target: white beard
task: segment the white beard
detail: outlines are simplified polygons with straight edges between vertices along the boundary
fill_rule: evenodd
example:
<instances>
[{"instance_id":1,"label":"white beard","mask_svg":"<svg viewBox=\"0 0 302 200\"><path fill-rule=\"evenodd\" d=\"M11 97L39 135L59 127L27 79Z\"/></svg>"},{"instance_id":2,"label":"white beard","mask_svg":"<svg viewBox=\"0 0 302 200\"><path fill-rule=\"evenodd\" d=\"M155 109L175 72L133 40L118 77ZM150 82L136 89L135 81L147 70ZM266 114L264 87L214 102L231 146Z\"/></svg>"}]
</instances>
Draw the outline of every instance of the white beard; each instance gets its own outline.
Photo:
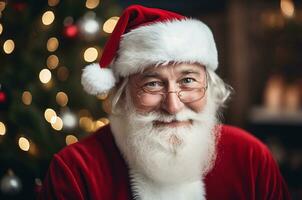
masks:
<instances>
[{"instance_id":1,"label":"white beard","mask_svg":"<svg viewBox=\"0 0 302 200\"><path fill-rule=\"evenodd\" d=\"M216 141L217 137L215 127L217 123L216 114L216 105L209 100L202 113L195 113L188 108L174 116L170 116L153 113L143 115L136 112L127 94L126 110L125 108L122 115L110 115L111 127L115 140L127 163L130 169L131 186L135 199L148 200L199 200L205 198L205 190L203 182L203 177L212 167L215 156ZM177 120L181 121L192 120L192 125L183 127L157 127L152 124L154 120L169 122L173 120Z\"/></svg>"}]
</instances>

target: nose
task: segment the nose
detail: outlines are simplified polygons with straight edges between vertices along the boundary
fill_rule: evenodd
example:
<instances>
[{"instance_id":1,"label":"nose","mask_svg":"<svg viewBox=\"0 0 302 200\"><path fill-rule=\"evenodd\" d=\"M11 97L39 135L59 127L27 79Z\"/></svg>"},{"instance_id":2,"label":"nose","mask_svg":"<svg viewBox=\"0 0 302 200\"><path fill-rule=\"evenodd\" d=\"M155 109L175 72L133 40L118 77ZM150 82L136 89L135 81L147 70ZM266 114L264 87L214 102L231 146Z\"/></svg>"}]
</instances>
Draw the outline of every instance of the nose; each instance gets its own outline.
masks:
<instances>
[{"instance_id":1,"label":"nose","mask_svg":"<svg viewBox=\"0 0 302 200\"><path fill-rule=\"evenodd\" d=\"M163 106L163 109L170 114L176 114L182 110L184 106L184 105L180 100L177 94L177 92L168 92L162 106Z\"/></svg>"}]
</instances>

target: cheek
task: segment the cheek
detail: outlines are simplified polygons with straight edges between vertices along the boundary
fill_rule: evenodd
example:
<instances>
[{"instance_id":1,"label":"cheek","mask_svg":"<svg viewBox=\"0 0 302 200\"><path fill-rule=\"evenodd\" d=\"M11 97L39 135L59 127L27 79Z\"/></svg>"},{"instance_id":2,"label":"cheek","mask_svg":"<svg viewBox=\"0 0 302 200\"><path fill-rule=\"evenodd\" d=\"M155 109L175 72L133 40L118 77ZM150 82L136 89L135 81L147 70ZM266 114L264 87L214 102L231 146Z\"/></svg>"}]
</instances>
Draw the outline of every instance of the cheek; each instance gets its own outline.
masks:
<instances>
[{"instance_id":1,"label":"cheek","mask_svg":"<svg viewBox=\"0 0 302 200\"><path fill-rule=\"evenodd\" d=\"M196 112L201 112L204 108L206 104L206 99L208 98L203 97L205 98L203 98L200 100L190 104L191 105L188 105L189 108Z\"/></svg>"},{"instance_id":2,"label":"cheek","mask_svg":"<svg viewBox=\"0 0 302 200\"><path fill-rule=\"evenodd\" d=\"M141 104L140 100L137 94L138 92L138 90L133 87L131 88L130 86L131 90L130 88L130 94L132 102L138 113L139 112L144 113L152 111L152 108L148 107L145 106Z\"/></svg>"}]
</instances>

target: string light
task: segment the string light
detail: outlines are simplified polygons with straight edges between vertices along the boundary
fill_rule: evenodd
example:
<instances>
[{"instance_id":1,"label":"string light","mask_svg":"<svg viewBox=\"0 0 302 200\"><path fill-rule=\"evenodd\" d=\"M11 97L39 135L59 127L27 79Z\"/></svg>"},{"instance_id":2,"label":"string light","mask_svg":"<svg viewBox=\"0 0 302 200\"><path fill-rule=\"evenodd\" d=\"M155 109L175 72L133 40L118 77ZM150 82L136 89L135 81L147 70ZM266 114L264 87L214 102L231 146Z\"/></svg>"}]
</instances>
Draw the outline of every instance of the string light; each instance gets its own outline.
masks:
<instances>
[{"instance_id":1,"label":"string light","mask_svg":"<svg viewBox=\"0 0 302 200\"><path fill-rule=\"evenodd\" d=\"M44 25L48 25L52 24L55 18L55 16L53 12L51 11L46 11L42 16L42 22Z\"/></svg>"},{"instance_id":2,"label":"string light","mask_svg":"<svg viewBox=\"0 0 302 200\"><path fill-rule=\"evenodd\" d=\"M74 128L76 124L77 120L75 115L72 112L68 111L69 112L64 112L62 116L63 124L64 124L64 128Z\"/></svg>"},{"instance_id":3,"label":"string light","mask_svg":"<svg viewBox=\"0 0 302 200\"><path fill-rule=\"evenodd\" d=\"M63 126L63 122L61 118L57 116L57 118L56 116L54 122L51 123L52 128L58 131L62 130Z\"/></svg>"},{"instance_id":4,"label":"string light","mask_svg":"<svg viewBox=\"0 0 302 200\"><path fill-rule=\"evenodd\" d=\"M112 33L119 19L120 18L115 16L110 18L104 23L103 27L103 31L107 33Z\"/></svg>"},{"instance_id":5,"label":"string light","mask_svg":"<svg viewBox=\"0 0 302 200\"><path fill-rule=\"evenodd\" d=\"M24 91L22 95L22 102L26 105L30 105L32 101L32 96L30 92L28 91Z\"/></svg>"},{"instance_id":6,"label":"string light","mask_svg":"<svg viewBox=\"0 0 302 200\"><path fill-rule=\"evenodd\" d=\"M59 60L57 56L55 55L50 55L47 59L46 64L47 62L47 67L50 69L55 69L59 64Z\"/></svg>"},{"instance_id":7,"label":"string light","mask_svg":"<svg viewBox=\"0 0 302 200\"><path fill-rule=\"evenodd\" d=\"M280 6L282 13L285 17L289 17L289 18L294 16L295 6L294 8L294 3L290 0L281 0L280 5Z\"/></svg>"},{"instance_id":8,"label":"string light","mask_svg":"<svg viewBox=\"0 0 302 200\"><path fill-rule=\"evenodd\" d=\"M93 9L97 7L99 5L100 1L98 0L87 0L86 3L86 7L89 9Z\"/></svg>"},{"instance_id":9,"label":"string light","mask_svg":"<svg viewBox=\"0 0 302 200\"><path fill-rule=\"evenodd\" d=\"M92 132L94 128L94 125L92 119L88 117L81 117L79 121L79 124L81 128L88 132Z\"/></svg>"},{"instance_id":10,"label":"string light","mask_svg":"<svg viewBox=\"0 0 302 200\"><path fill-rule=\"evenodd\" d=\"M53 52L56 51L59 45L59 42L57 38L53 37L52 37L48 39L47 44L47 49L49 52Z\"/></svg>"},{"instance_id":11,"label":"string light","mask_svg":"<svg viewBox=\"0 0 302 200\"><path fill-rule=\"evenodd\" d=\"M6 127L4 123L0 121L0 135L2 136L6 134Z\"/></svg>"},{"instance_id":12,"label":"string light","mask_svg":"<svg viewBox=\"0 0 302 200\"><path fill-rule=\"evenodd\" d=\"M62 107L67 105L68 101L68 97L66 93L62 92L58 92L56 96L56 101L58 104L58 105L62 106Z\"/></svg>"},{"instance_id":13,"label":"string light","mask_svg":"<svg viewBox=\"0 0 302 200\"><path fill-rule=\"evenodd\" d=\"M2 34L3 30L3 26L0 22L0 36Z\"/></svg>"},{"instance_id":14,"label":"string light","mask_svg":"<svg viewBox=\"0 0 302 200\"><path fill-rule=\"evenodd\" d=\"M68 145L78 142L77 136L76 138L74 135L67 135L65 139L66 145Z\"/></svg>"},{"instance_id":15,"label":"string light","mask_svg":"<svg viewBox=\"0 0 302 200\"><path fill-rule=\"evenodd\" d=\"M64 81L67 80L67 79L69 75L69 71L67 67L62 66L58 68L57 73L58 78L60 81Z\"/></svg>"},{"instance_id":16,"label":"string light","mask_svg":"<svg viewBox=\"0 0 302 200\"><path fill-rule=\"evenodd\" d=\"M55 117L57 116L56 112L52 109L51 108L47 108L44 113L44 118L45 118L47 122L51 123L51 122L54 118Z\"/></svg>"},{"instance_id":17,"label":"string light","mask_svg":"<svg viewBox=\"0 0 302 200\"><path fill-rule=\"evenodd\" d=\"M88 48L87 48L84 53L84 60L87 62L92 62L96 60L98 56L98 52L96 48L92 47Z\"/></svg>"},{"instance_id":18,"label":"string light","mask_svg":"<svg viewBox=\"0 0 302 200\"><path fill-rule=\"evenodd\" d=\"M50 70L46 69L44 69L40 71L39 76L40 81L45 84L49 82L51 79L51 74Z\"/></svg>"},{"instance_id":19,"label":"string light","mask_svg":"<svg viewBox=\"0 0 302 200\"><path fill-rule=\"evenodd\" d=\"M2 1L0 3L0 12L2 12L5 8L6 6L6 2Z\"/></svg>"},{"instance_id":20,"label":"string light","mask_svg":"<svg viewBox=\"0 0 302 200\"><path fill-rule=\"evenodd\" d=\"M3 45L3 49L6 54L10 54L14 51L15 47L14 41L10 39L8 40L6 40Z\"/></svg>"},{"instance_id":21,"label":"string light","mask_svg":"<svg viewBox=\"0 0 302 200\"><path fill-rule=\"evenodd\" d=\"M48 5L52 7L56 6L60 1L61 0L48 0Z\"/></svg>"},{"instance_id":22,"label":"string light","mask_svg":"<svg viewBox=\"0 0 302 200\"><path fill-rule=\"evenodd\" d=\"M105 123L99 120L97 120L94 125L94 131L95 131L102 127L106 125Z\"/></svg>"},{"instance_id":23,"label":"string light","mask_svg":"<svg viewBox=\"0 0 302 200\"><path fill-rule=\"evenodd\" d=\"M109 124L109 119L107 118L101 118L98 120L102 122L106 125Z\"/></svg>"},{"instance_id":24,"label":"string light","mask_svg":"<svg viewBox=\"0 0 302 200\"><path fill-rule=\"evenodd\" d=\"M20 149L24 151L28 151L30 147L30 143L28 139L24 137L20 137L18 141L18 142Z\"/></svg>"}]
</instances>

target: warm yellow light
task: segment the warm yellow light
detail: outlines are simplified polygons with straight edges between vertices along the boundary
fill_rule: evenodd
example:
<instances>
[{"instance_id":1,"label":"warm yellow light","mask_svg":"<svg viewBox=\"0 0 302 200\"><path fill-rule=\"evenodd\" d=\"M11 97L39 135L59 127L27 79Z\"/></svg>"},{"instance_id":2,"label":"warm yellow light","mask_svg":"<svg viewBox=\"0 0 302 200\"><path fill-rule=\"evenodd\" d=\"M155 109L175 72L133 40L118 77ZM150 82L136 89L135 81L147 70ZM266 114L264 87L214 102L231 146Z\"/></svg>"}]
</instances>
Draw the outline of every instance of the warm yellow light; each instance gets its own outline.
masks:
<instances>
[{"instance_id":1,"label":"warm yellow light","mask_svg":"<svg viewBox=\"0 0 302 200\"><path fill-rule=\"evenodd\" d=\"M47 67L50 69L54 69L58 66L59 62L59 60L57 56L55 55L50 55L47 59L46 63L47 61Z\"/></svg>"},{"instance_id":2,"label":"warm yellow light","mask_svg":"<svg viewBox=\"0 0 302 200\"><path fill-rule=\"evenodd\" d=\"M99 120L97 120L94 125L94 131L95 131L104 126L105 126L105 123Z\"/></svg>"},{"instance_id":3,"label":"warm yellow light","mask_svg":"<svg viewBox=\"0 0 302 200\"><path fill-rule=\"evenodd\" d=\"M62 130L63 126L63 122L61 118L57 116L55 119L55 122L53 123L51 123L51 125L53 128L54 129L58 131Z\"/></svg>"},{"instance_id":4,"label":"warm yellow light","mask_svg":"<svg viewBox=\"0 0 302 200\"><path fill-rule=\"evenodd\" d=\"M30 147L30 143L29 140L24 137L20 137L18 141L19 146L21 150L26 151L28 151Z\"/></svg>"},{"instance_id":5,"label":"warm yellow light","mask_svg":"<svg viewBox=\"0 0 302 200\"><path fill-rule=\"evenodd\" d=\"M22 95L22 102L26 105L30 105L32 101L32 96L30 92L28 91L24 91Z\"/></svg>"},{"instance_id":6,"label":"warm yellow light","mask_svg":"<svg viewBox=\"0 0 302 200\"><path fill-rule=\"evenodd\" d=\"M78 142L77 136L76 138L74 135L67 135L65 139L66 143L66 145L68 145Z\"/></svg>"},{"instance_id":7,"label":"warm yellow light","mask_svg":"<svg viewBox=\"0 0 302 200\"><path fill-rule=\"evenodd\" d=\"M58 92L56 96L56 102L61 106L66 106L68 102L68 97L66 93L62 92Z\"/></svg>"},{"instance_id":8,"label":"warm yellow light","mask_svg":"<svg viewBox=\"0 0 302 200\"><path fill-rule=\"evenodd\" d=\"M62 66L58 68L57 73L58 78L60 81L64 81L67 80L67 79L69 75L69 71L67 67Z\"/></svg>"},{"instance_id":9,"label":"warm yellow light","mask_svg":"<svg viewBox=\"0 0 302 200\"><path fill-rule=\"evenodd\" d=\"M4 123L0 121L0 135L2 135L2 136L6 134L6 127Z\"/></svg>"},{"instance_id":10,"label":"warm yellow light","mask_svg":"<svg viewBox=\"0 0 302 200\"><path fill-rule=\"evenodd\" d=\"M59 45L59 42L57 38L53 37L52 37L48 39L47 44L47 49L49 52L53 52L56 51Z\"/></svg>"},{"instance_id":11,"label":"warm yellow light","mask_svg":"<svg viewBox=\"0 0 302 200\"><path fill-rule=\"evenodd\" d=\"M103 27L103 31L107 33L112 33L119 19L120 18L115 16L110 18L104 23Z\"/></svg>"},{"instance_id":12,"label":"warm yellow light","mask_svg":"<svg viewBox=\"0 0 302 200\"><path fill-rule=\"evenodd\" d=\"M0 35L1 35L3 31L3 27L1 23L0 24Z\"/></svg>"},{"instance_id":13,"label":"warm yellow light","mask_svg":"<svg viewBox=\"0 0 302 200\"><path fill-rule=\"evenodd\" d=\"M106 125L109 124L109 119L107 118L101 118L98 120L102 122Z\"/></svg>"},{"instance_id":14,"label":"warm yellow light","mask_svg":"<svg viewBox=\"0 0 302 200\"><path fill-rule=\"evenodd\" d=\"M81 117L79 121L79 124L81 128L88 132L92 132L94 127L94 125L92 119L88 117Z\"/></svg>"},{"instance_id":15,"label":"warm yellow light","mask_svg":"<svg viewBox=\"0 0 302 200\"><path fill-rule=\"evenodd\" d=\"M13 40L9 39L10 40L7 40L4 42L3 49L6 54L10 54L14 51L15 45Z\"/></svg>"},{"instance_id":16,"label":"warm yellow light","mask_svg":"<svg viewBox=\"0 0 302 200\"><path fill-rule=\"evenodd\" d=\"M46 11L42 16L42 23L45 25L49 25L54 22L55 17L54 13L51 11Z\"/></svg>"},{"instance_id":17,"label":"warm yellow light","mask_svg":"<svg viewBox=\"0 0 302 200\"><path fill-rule=\"evenodd\" d=\"M57 116L56 112L52 109L51 108L47 108L44 113L44 116L47 122L51 123L53 119L53 118Z\"/></svg>"},{"instance_id":18,"label":"warm yellow light","mask_svg":"<svg viewBox=\"0 0 302 200\"><path fill-rule=\"evenodd\" d=\"M96 60L98 56L98 52L96 48L92 47L89 47L91 48L86 49L84 53L84 60L87 62L92 62Z\"/></svg>"},{"instance_id":19,"label":"warm yellow light","mask_svg":"<svg viewBox=\"0 0 302 200\"><path fill-rule=\"evenodd\" d=\"M280 5L280 6L282 13L285 17L293 17L295 9L294 4L292 0L281 0Z\"/></svg>"},{"instance_id":20,"label":"warm yellow light","mask_svg":"<svg viewBox=\"0 0 302 200\"><path fill-rule=\"evenodd\" d=\"M3 1L1 1L0 4L0 12L1 12L5 9L6 5L7 4Z\"/></svg>"},{"instance_id":21,"label":"warm yellow light","mask_svg":"<svg viewBox=\"0 0 302 200\"><path fill-rule=\"evenodd\" d=\"M86 0L86 7L89 9L93 9L97 7L99 5L100 1L98 0Z\"/></svg>"},{"instance_id":22,"label":"warm yellow light","mask_svg":"<svg viewBox=\"0 0 302 200\"><path fill-rule=\"evenodd\" d=\"M48 0L48 5L53 7L54 6L55 6L61 1L59 0Z\"/></svg>"},{"instance_id":23,"label":"warm yellow light","mask_svg":"<svg viewBox=\"0 0 302 200\"><path fill-rule=\"evenodd\" d=\"M44 69L40 71L39 76L40 81L45 84L49 82L51 79L51 74L50 70L46 69Z\"/></svg>"}]
</instances>

